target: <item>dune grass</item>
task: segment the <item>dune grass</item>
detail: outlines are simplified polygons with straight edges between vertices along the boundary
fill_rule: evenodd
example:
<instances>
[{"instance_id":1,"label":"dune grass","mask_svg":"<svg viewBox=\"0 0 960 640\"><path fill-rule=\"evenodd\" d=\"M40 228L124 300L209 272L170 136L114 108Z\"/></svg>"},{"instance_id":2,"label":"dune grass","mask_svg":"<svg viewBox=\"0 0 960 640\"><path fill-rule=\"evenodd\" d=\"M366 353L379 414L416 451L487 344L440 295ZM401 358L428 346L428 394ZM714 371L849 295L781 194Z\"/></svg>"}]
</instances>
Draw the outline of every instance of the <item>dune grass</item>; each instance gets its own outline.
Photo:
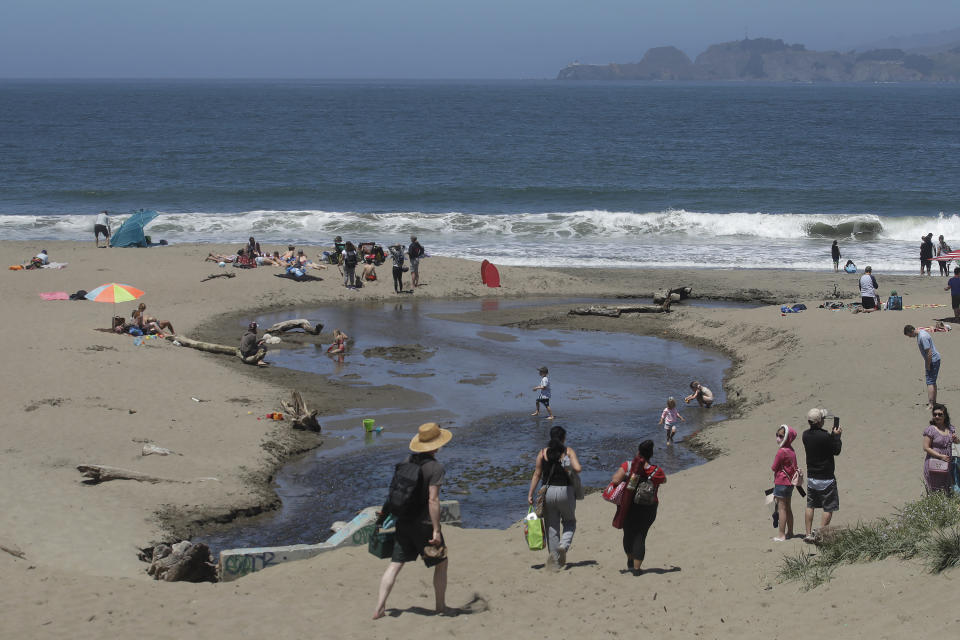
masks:
<instances>
[{"instance_id":1,"label":"dune grass","mask_svg":"<svg viewBox=\"0 0 960 640\"><path fill-rule=\"evenodd\" d=\"M813 589L831 579L834 571L839 565L880 560L890 557L905 559L922 558L932 573L937 573L960 566L960 498L940 493L935 493L905 505L891 518L880 518L845 529L836 530L830 538L819 545L816 554L807 552L784 557L777 575L779 582L800 581L805 590Z\"/></svg>"}]
</instances>

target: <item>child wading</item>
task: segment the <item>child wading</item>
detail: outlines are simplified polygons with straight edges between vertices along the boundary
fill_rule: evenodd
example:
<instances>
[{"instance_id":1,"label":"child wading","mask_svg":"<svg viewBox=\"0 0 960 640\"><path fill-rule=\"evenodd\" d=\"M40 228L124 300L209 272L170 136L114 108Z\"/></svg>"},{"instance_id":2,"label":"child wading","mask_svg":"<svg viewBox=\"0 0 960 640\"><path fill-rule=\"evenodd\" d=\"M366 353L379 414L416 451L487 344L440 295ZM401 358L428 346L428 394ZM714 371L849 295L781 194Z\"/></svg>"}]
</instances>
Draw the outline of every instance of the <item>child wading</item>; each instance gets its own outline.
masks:
<instances>
[{"instance_id":1,"label":"child wading","mask_svg":"<svg viewBox=\"0 0 960 640\"><path fill-rule=\"evenodd\" d=\"M676 399L672 396L667 399L667 405L663 410L658 424L663 425L666 432L666 445L672 445L674 436L676 432L676 423L685 421L676 408Z\"/></svg>"},{"instance_id":2,"label":"child wading","mask_svg":"<svg viewBox=\"0 0 960 640\"><path fill-rule=\"evenodd\" d=\"M548 414L547 420L553 420L554 416L550 407L550 399L551 393L547 367L540 367L538 370L541 377L540 384L532 389L540 392L536 401L535 412L530 415L535 416L539 416L540 410L540 404L543 404Z\"/></svg>"}]
</instances>

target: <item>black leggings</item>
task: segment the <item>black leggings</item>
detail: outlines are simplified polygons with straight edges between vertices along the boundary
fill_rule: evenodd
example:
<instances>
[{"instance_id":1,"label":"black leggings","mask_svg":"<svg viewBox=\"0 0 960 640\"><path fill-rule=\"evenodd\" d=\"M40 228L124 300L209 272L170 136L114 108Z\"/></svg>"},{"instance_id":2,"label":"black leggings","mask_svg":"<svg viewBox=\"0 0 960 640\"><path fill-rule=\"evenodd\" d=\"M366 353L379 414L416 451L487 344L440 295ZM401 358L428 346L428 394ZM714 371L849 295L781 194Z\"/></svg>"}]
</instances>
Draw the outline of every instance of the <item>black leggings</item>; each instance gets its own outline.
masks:
<instances>
[{"instance_id":1,"label":"black leggings","mask_svg":"<svg viewBox=\"0 0 960 640\"><path fill-rule=\"evenodd\" d=\"M645 542L648 531L656 519L658 505L642 505L632 504L623 525L623 548L625 553L642 563L645 556Z\"/></svg>"},{"instance_id":2,"label":"black leggings","mask_svg":"<svg viewBox=\"0 0 960 640\"><path fill-rule=\"evenodd\" d=\"M394 266L392 270L394 283L395 292L399 293L403 290L402 281L403 272L401 267Z\"/></svg>"}]
</instances>

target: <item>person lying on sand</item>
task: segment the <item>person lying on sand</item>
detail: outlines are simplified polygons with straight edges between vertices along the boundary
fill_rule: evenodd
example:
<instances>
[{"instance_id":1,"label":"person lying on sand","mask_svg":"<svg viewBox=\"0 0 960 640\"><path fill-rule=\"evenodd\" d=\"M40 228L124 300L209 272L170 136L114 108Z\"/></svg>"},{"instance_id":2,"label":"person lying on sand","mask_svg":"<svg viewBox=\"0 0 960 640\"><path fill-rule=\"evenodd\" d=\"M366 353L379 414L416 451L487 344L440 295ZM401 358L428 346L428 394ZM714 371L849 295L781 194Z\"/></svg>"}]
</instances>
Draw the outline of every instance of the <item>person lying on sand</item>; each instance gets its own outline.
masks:
<instances>
[{"instance_id":1,"label":"person lying on sand","mask_svg":"<svg viewBox=\"0 0 960 640\"><path fill-rule=\"evenodd\" d=\"M230 263L235 262L236 256L229 256L220 254L216 254L211 252L205 259L205 261Z\"/></svg>"}]
</instances>

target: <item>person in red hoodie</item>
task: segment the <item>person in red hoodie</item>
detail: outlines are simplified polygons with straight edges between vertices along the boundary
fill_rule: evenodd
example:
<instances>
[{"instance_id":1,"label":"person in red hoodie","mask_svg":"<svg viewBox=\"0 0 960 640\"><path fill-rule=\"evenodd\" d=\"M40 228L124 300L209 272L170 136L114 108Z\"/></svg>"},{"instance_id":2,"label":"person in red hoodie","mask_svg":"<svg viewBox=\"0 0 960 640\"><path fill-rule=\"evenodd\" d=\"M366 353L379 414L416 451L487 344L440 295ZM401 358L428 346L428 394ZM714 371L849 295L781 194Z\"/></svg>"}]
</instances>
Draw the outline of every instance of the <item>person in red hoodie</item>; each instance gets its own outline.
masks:
<instances>
[{"instance_id":1,"label":"person in red hoodie","mask_svg":"<svg viewBox=\"0 0 960 640\"><path fill-rule=\"evenodd\" d=\"M778 448L771 468L774 473L775 484L774 495L777 505L778 527L778 536L772 539L776 542L782 542L794 536L794 517L791 504L795 481L799 472L796 454L792 447L792 443L797 436L797 432L786 424L780 426L776 433Z\"/></svg>"}]
</instances>

